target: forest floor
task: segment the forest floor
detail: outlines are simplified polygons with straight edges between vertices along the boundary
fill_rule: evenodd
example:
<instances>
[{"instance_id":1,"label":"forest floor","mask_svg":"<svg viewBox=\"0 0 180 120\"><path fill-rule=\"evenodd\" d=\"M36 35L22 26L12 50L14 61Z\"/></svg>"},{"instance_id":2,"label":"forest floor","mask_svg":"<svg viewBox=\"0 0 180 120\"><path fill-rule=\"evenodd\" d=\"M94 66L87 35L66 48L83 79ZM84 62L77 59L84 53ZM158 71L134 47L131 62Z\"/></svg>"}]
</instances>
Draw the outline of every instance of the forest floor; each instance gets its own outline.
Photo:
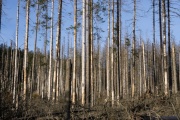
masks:
<instances>
[{"instance_id":1,"label":"forest floor","mask_svg":"<svg viewBox=\"0 0 180 120\"><path fill-rule=\"evenodd\" d=\"M24 120L22 119L42 120L46 119L51 120L56 120L67 119L67 114L70 120L71 119L78 119L76 120L83 119L95 119L102 120L100 119L107 120L127 120L125 119L134 120L154 120L158 119L167 120L180 120L180 93L175 94L177 95L173 95L170 97L166 97L162 95L158 96L148 95L146 95L143 97L135 99L123 99L118 102L120 104L115 103L113 107L110 105L112 101L105 101L102 99L97 99L98 104L91 108L87 107L83 107L80 105L76 105L70 110L70 114L68 114L67 113L67 109L63 101L59 103L52 103L46 100L44 100L37 98L34 99L26 105L25 109L24 104L20 104L19 109L18 111L14 112L14 110L7 110L7 107L3 109L3 113L0 119L11 119Z\"/></svg>"}]
</instances>

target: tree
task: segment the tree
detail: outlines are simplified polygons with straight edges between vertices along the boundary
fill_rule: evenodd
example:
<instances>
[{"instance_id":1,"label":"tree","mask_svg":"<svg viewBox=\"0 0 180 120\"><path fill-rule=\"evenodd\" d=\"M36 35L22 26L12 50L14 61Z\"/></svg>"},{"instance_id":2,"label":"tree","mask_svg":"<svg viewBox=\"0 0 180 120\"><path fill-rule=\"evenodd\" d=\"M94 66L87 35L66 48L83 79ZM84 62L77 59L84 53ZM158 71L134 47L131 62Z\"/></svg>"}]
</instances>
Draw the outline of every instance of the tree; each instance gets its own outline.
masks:
<instances>
[{"instance_id":1,"label":"tree","mask_svg":"<svg viewBox=\"0 0 180 120\"><path fill-rule=\"evenodd\" d=\"M94 93L93 89L94 91L94 86L93 85L94 81L93 78L94 80L93 75L93 0L90 0L90 23L89 21L90 27L90 33L89 31L90 35L89 43L90 43L89 49L90 53L90 85L91 83L90 87L91 93L91 97L90 101L91 107L92 107L94 103L93 98Z\"/></svg>"},{"instance_id":2,"label":"tree","mask_svg":"<svg viewBox=\"0 0 180 120\"><path fill-rule=\"evenodd\" d=\"M120 48L120 39L119 35L120 37L119 32L119 14L120 10L119 12L119 7L120 3L119 5L119 0L117 0L117 45L118 49L117 62L117 67L118 65L117 70L117 77L118 75L117 82L117 99L119 102L120 88L120 74L121 76L120 67L120 51L121 53Z\"/></svg>"},{"instance_id":3,"label":"tree","mask_svg":"<svg viewBox=\"0 0 180 120\"><path fill-rule=\"evenodd\" d=\"M144 42L142 42L142 48L143 62L143 75L144 75L143 79L144 79L143 83L143 87L144 91L143 92L145 93L147 89L146 80L146 70L145 57L145 53Z\"/></svg>"},{"instance_id":4,"label":"tree","mask_svg":"<svg viewBox=\"0 0 180 120\"><path fill-rule=\"evenodd\" d=\"M155 61L156 61L155 55L156 53L155 46L156 42L155 33L156 32L155 29L155 0L153 0L153 4L152 2L153 6L153 82L155 86L156 84L155 85L156 79L156 65ZM154 91L154 86L152 86L153 88Z\"/></svg>"},{"instance_id":5,"label":"tree","mask_svg":"<svg viewBox=\"0 0 180 120\"><path fill-rule=\"evenodd\" d=\"M36 80L37 80L35 76L37 75L35 75L36 71L35 65L36 63L36 57L37 43L38 32L39 22L39 13L40 15L39 10L39 1L37 1L36 6L37 4L36 13L36 24L35 31L34 46L34 52L33 56L32 71L32 76L31 89L31 93L34 91L35 87L35 83L37 83ZM35 89L38 90L40 90L37 88ZM39 91L38 91L38 95L39 93Z\"/></svg>"},{"instance_id":6,"label":"tree","mask_svg":"<svg viewBox=\"0 0 180 120\"><path fill-rule=\"evenodd\" d=\"M164 65L163 60L163 48L162 43L163 45L162 40L162 14L161 16L162 12L161 8L162 4L161 1L163 0L159 0L159 24L160 38L160 52L161 58L161 62L160 69L161 67L161 71L160 75L161 73L161 78L163 78L163 63ZM159 80L158 83L161 83Z\"/></svg>"},{"instance_id":7,"label":"tree","mask_svg":"<svg viewBox=\"0 0 180 120\"><path fill-rule=\"evenodd\" d=\"M112 0L112 36L111 49L112 47L111 52L111 86L112 100L112 106L114 106L114 0Z\"/></svg>"},{"instance_id":8,"label":"tree","mask_svg":"<svg viewBox=\"0 0 180 120\"><path fill-rule=\"evenodd\" d=\"M18 106L16 99L17 100L18 100L16 96L17 96L17 91L16 93L17 89L16 91L17 87L18 73L18 67L17 69L18 65L17 66L18 62L18 55L17 57L18 51L18 43L19 33L18 35L19 31L19 12L20 0L18 0L17 9L16 25L16 41L15 56L15 61L14 76L13 91L13 103L16 104L16 110Z\"/></svg>"},{"instance_id":9,"label":"tree","mask_svg":"<svg viewBox=\"0 0 180 120\"><path fill-rule=\"evenodd\" d=\"M173 42L172 49L172 63L173 73L172 71L173 75L173 79L172 88L172 93L176 94L178 90L177 81L177 77L176 72L177 74L176 69L176 64L175 51L175 47Z\"/></svg>"},{"instance_id":10,"label":"tree","mask_svg":"<svg viewBox=\"0 0 180 120\"><path fill-rule=\"evenodd\" d=\"M167 14L168 22L168 59L169 57L168 62L168 66L170 67L168 67L169 81L169 89L172 90L172 75L171 60L171 39L170 41L171 37L170 20L170 0L167 0L167 8L168 12L167 10L168 16Z\"/></svg>"},{"instance_id":11,"label":"tree","mask_svg":"<svg viewBox=\"0 0 180 120\"><path fill-rule=\"evenodd\" d=\"M82 93L82 102L81 100L83 107L85 103L85 77L86 79L85 74L86 69L85 66L85 53L86 49L85 51L86 39L86 3L87 5L86 0L83 0L83 8L81 9L83 9L82 13L83 11L82 16L82 79L81 83L82 91L81 89Z\"/></svg>"},{"instance_id":12,"label":"tree","mask_svg":"<svg viewBox=\"0 0 180 120\"><path fill-rule=\"evenodd\" d=\"M72 103L75 104L76 100L75 102L76 98L76 48L77 34L77 0L74 0L74 52L73 67L73 74L72 89L73 89L72 92Z\"/></svg>"},{"instance_id":13,"label":"tree","mask_svg":"<svg viewBox=\"0 0 180 120\"><path fill-rule=\"evenodd\" d=\"M163 36L163 61L164 59L163 65L164 79L164 91L165 95L168 95L168 88L167 73L167 62L166 58L167 60L166 49L166 11L165 4L165 0L162 0L162 20L163 24L162 22Z\"/></svg>"},{"instance_id":14,"label":"tree","mask_svg":"<svg viewBox=\"0 0 180 120\"><path fill-rule=\"evenodd\" d=\"M135 31L136 33L136 0L134 0L134 9L133 24L133 34L132 49L132 58L133 56L132 61L132 78L131 83L132 97L134 97L135 82L135 48L136 36Z\"/></svg>"},{"instance_id":15,"label":"tree","mask_svg":"<svg viewBox=\"0 0 180 120\"><path fill-rule=\"evenodd\" d=\"M89 87L90 89L90 83L89 85L90 81L90 73L89 75L90 69L89 70L90 66L90 62L89 64L90 60L89 62L90 58L89 60L90 54L89 55L90 51L89 46L90 48L89 43L89 36L90 38L89 33L89 26L90 28L89 23L89 16L90 18L89 14L89 10L90 12L89 7L89 0L86 0L86 14L85 12L86 16L86 42L85 47L86 45L85 56L86 56L85 59L86 60L85 67L86 71L85 75L86 81L85 79L85 84L86 88L85 86L86 97L85 98L87 106L89 103L90 98L89 93L90 95L90 91Z\"/></svg>"},{"instance_id":16,"label":"tree","mask_svg":"<svg viewBox=\"0 0 180 120\"><path fill-rule=\"evenodd\" d=\"M60 72L60 47L61 43L60 45L61 41L60 43L61 39L60 41L61 37L61 29L62 13L62 0L59 0L58 11L58 23L57 27L56 42L56 53L55 68L54 85L53 90L54 88L53 92L54 90L53 96L54 94L54 98L57 102L58 99L59 91L59 78L60 74L59 76Z\"/></svg>"},{"instance_id":17,"label":"tree","mask_svg":"<svg viewBox=\"0 0 180 120\"><path fill-rule=\"evenodd\" d=\"M2 20L2 0L0 0L0 32L1 30L1 26L2 22L1 24Z\"/></svg>"},{"instance_id":18,"label":"tree","mask_svg":"<svg viewBox=\"0 0 180 120\"><path fill-rule=\"evenodd\" d=\"M27 64L28 60L27 62L28 52L28 43L29 29L29 20L30 6L30 0L27 0L26 3L26 28L25 33L24 48L24 62L23 66L24 80L24 89L23 93L24 95L23 99L26 100L27 88L27 78L28 80L27 76L28 78L27 73Z\"/></svg>"},{"instance_id":19,"label":"tree","mask_svg":"<svg viewBox=\"0 0 180 120\"><path fill-rule=\"evenodd\" d=\"M51 33L50 38L51 36L50 41L50 55L49 66L49 70L48 85L48 100L50 100L51 94L51 89L52 83L51 85L52 77L52 66L53 52L53 23L54 9L54 0L52 0L51 13Z\"/></svg>"},{"instance_id":20,"label":"tree","mask_svg":"<svg viewBox=\"0 0 180 120\"><path fill-rule=\"evenodd\" d=\"M106 72L107 71L106 73L107 77L106 75L107 79L106 77L107 81L107 89L106 87L107 91L107 98L105 99L109 100L110 88L110 73L109 75L110 71L110 49L109 51L110 47L110 0L108 2L108 31L107 46L107 59L106 57L107 64L106 62L107 66L106 70L107 68Z\"/></svg>"}]
</instances>

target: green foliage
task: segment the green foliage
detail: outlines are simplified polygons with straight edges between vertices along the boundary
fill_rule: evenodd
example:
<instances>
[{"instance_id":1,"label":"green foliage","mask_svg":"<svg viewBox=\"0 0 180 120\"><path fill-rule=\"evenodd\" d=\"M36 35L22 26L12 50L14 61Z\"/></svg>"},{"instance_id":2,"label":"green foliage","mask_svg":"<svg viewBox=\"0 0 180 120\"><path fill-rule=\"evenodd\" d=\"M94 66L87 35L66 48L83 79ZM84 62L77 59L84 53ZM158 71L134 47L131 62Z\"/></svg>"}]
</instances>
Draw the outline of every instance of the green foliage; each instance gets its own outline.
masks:
<instances>
[{"instance_id":1,"label":"green foliage","mask_svg":"<svg viewBox=\"0 0 180 120\"><path fill-rule=\"evenodd\" d=\"M125 44L128 48L131 44L130 41L130 39L126 37L125 40Z\"/></svg>"}]
</instances>

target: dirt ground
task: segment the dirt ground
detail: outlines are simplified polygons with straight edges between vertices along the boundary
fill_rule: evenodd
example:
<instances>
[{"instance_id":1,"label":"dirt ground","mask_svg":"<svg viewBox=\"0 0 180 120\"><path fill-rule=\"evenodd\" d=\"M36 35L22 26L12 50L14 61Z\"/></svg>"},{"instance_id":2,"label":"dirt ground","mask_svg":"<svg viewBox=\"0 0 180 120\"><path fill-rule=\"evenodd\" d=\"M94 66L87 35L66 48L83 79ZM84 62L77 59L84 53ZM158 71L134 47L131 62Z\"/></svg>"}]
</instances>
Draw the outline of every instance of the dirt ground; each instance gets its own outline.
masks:
<instances>
[{"instance_id":1,"label":"dirt ground","mask_svg":"<svg viewBox=\"0 0 180 120\"><path fill-rule=\"evenodd\" d=\"M180 93L176 94L169 97L166 97L162 95L157 96L149 95L145 95L144 97L132 99L123 99L118 102L115 101L115 104L112 108L111 103L111 101L106 101L106 102L101 99L97 102L99 104L93 105L95 106L91 108L87 107L89 106L83 107L80 105L74 105L70 110L69 114L66 112L68 111L66 106L63 100L57 103L52 103L46 100L41 100L43 99L36 98L29 102L25 106L24 103L20 104L19 109L16 111L12 109L12 106L10 110L8 110L7 107L3 109L3 115L1 112L1 117L0 119L14 119L21 120L25 119L34 120L45 120L43 119L50 120L72 119L78 120L89 119L95 120L93 119L102 120L154 120L158 119L167 120L179 120L180 118Z\"/></svg>"}]
</instances>

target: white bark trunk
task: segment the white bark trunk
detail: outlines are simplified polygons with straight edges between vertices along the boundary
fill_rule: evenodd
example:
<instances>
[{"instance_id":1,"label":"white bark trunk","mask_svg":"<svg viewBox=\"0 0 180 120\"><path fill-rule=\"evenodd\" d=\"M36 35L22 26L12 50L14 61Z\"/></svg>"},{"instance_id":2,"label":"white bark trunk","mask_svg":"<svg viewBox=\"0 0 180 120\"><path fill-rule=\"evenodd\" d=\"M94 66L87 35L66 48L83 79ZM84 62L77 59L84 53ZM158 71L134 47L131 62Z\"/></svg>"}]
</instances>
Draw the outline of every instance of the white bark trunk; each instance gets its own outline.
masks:
<instances>
[{"instance_id":1,"label":"white bark trunk","mask_svg":"<svg viewBox=\"0 0 180 120\"><path fill-rule=\"evenodd\" d=\"M107 45L108 43L107 48L107 59L106 57L107 61L106 59L107 63L107 74L106 72L107 76L107 100L109 100L110 88L110 73L109 75L110 69L109 71L110 65L109 66L110 62L110 54L109 56L110 52L110 49L109 51L110 45L110 0L108 2L108 40Z\"/></svg>"},{"instance_id":2,"label":"white bark trunk","mask_svg":"<svg viewBox=\"0 0 180 120\"><path fill-rule=\"evenodd\" d=\"M51 84L52 78L52 66L53 52L53 23L54 9L54 0L52 0L51 13L51 33L50 38L51 36L50 41L50 55L49 66L49 70L48 85L48 100L50 100L51 94L51 90L52 82Z\"/></svg>"},{"instance_id":3,"label":"white bark trunk","mask_svg":"<svg viewBox=\"0 0 180 120\"><path fill-rule=\"evenodd\" d=\"M18 40L19 34L18 36L19 32L19 12L20 0L18 0L17 9L16 25L16 42L15 57L15 67L14 76L13 91L13 104L16 104L16 110L18 106L16 103L17 103L16 98L16 93L17 95L16 90L17 86L18 72L18 68L17 64L19 63L17 63L18 59L18 55L17 57L18 51Z\"/></svg>"},{"instance_id":4,"label":"white bark trunk","mask_svg":"<svg viewBox=\"0 0 180 120\"><path fill-rule=\"evenodd\" d=\"M172 46L172 62L173 72L172 71L173 75L172 90L174 91L172 91L175 95L177 92L177 84L176 71L176 64L175 51L175 47L173 43Z\"/></svg>"},{"instance_id":5,"label":"white bark trunk","mask_svg":"<svg viewBox=\"0 0 180 120\"><path fill-rule=\"evenodd\" d=\"M163 26L163 51L164 63L163 67L164 67L163 71L164 69L164 91L165 95L168 95L168 87L167 72L167 62L166 58L167 60L166 46L166 11L165 4L165 0L162 0L162 16L163 14L162 20L163 24L162 22Z\"/></svg>"},{"instance_id":6,"label":"white bark trunk","mask_svg":"<svg viewBox=\"0 0 180 120\"><path fill-rule=\"evenodd\" d=\"M111 86L112 100L112 106L114 106L114 53L113 55L114 51L114 0L112 0L112 41L111 45L112 43L111 48L112 48L111 53Z\"/></svg>"},{"instance_id":7,"label":"white bark trunk","mask_svg":"<svg viewBox=\"0 0 180 120\"><path fill-rule=\"evenodd\" d=\"M23 95L24 95L23 99L26 100L27 86L28 75L27 74L27 59L28 55L27 57L28 51L28 43L29 29L29 19L30 7L29 9L30 4L30 0L27 0L26 5L26 28L25 35L24 50L24 63L23 67L24 75L24 86Z\"/></svg>"},{"instance_id":8,"label":"white bark trunk","mask_svg":"<svg viewBox=\"0 0 180 120\"><path fill-rule=\"evenodd\" d=\"M85 103L85 74L86 70L85 65L85 53L86 39L86 0L81 1L83 2L83 8L82 23L82 82L81 80L82 84L81 82L82 92L82 102L81 100L83 107Z\"/></svg>"},{"instance_id":9,"label":"white bark trunk","mask_svg":"<svg viewBox=\"0 0 180 120\"><path fill-rule=\"evenodd\" d=\"M74 0L74 52L73 67L73 74L72 89L72 103L75 104L76 96L76 48L77 34L77 0Z\"/></svg>"}]
</instances>

